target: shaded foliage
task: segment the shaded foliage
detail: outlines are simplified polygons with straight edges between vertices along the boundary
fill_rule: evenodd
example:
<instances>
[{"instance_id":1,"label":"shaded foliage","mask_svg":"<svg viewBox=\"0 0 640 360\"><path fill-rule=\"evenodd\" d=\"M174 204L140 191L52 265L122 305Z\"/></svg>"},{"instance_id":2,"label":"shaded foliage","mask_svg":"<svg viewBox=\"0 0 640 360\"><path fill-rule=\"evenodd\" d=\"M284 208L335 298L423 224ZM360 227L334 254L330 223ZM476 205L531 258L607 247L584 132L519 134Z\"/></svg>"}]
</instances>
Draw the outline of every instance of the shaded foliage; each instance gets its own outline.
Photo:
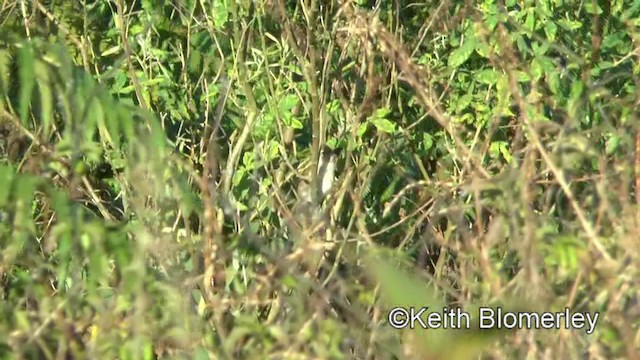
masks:
<instances>
[{"instance_id":1,"label":"shaded foliage","mask_svg":"<svg viewBox=\"0 0 640 360\"><path fill-rule=\"evenodd\" d=\"M329 2L255 1L119 1L6 3L0 11L0 221L2 319L0 329L0 352L7 358L285 358L409 358L546 357L633 358L638 351L637 229L640 171L637 80L638 4L622 1L455 2L365 1ZM594 335L564 330L476 331L391 329L384 313L395 306L463 307L498 306L515 310L553 311L565 308L602 314ZM336 181L327 199L307 199L303 194L318 183L316 170L324 148L338 153Z\"/></svg>"}]
</instances>

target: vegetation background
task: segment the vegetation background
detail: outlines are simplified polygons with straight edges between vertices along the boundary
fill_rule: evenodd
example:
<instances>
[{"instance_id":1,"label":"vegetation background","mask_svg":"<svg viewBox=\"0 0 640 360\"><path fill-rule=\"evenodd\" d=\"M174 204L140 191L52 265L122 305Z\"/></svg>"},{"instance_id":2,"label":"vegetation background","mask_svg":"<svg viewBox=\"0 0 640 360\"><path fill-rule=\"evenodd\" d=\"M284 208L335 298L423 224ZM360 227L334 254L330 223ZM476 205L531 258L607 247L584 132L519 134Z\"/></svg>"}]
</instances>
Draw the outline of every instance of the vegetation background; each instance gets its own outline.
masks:
<instances>
[{"instance_id":1,"label":"vegetation background","mask_svg":"<svg viewBox=\"0 0 640 360\"><path fill-rule=\"evenodd\" d=\"M0 7L0 243L0 354L7 359L144 359L164 358L383 359L640 358L639 296L640 137L638 133L640 53L640 2L623 0L386 1L183 0L48 1L3 0ZM597 329L591 336L580 330L463 331L459 330L392 330L385 321L389 308L408 305L473 309L483 305L534 311L600 311ZM314 184L314 171L323 146L339 151L337 181L324 203L302 203L297 191L303 178Z\"/></svg>"}]
</instances>

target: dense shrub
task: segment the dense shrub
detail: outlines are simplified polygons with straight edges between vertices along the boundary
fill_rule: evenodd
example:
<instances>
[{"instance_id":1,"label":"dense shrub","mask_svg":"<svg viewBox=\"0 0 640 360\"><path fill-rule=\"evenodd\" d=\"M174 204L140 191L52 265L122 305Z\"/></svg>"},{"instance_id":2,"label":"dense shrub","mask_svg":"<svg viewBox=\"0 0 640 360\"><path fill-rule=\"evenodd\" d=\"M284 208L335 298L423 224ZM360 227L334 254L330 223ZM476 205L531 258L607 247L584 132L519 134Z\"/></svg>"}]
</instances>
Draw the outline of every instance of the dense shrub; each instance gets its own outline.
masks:
<instances>
[{"instance_id":1,"label":"dense shrub","mask_svg":"<svg viewBox=\"0 0 640 360\"><path fill-rule=\"evenodd\" d=\"M53 359L248 358L468 359L473 358L636 358L640 352L638 292L640 171L638 97L640 5L622 1L419 2L401 1L129 1L6 1L0 9L0 240L2 248L0 259L0 350L3 358ZM479 307L505 311L598 313L595 331L561 329L479 329ZM429 307L427 313L459 308L471 314L470 329L392 329L388 311L399 306ZM327 195L313 190L319 188L330 152L336 161L335 180Z\"/></svg>"}]
</instances>

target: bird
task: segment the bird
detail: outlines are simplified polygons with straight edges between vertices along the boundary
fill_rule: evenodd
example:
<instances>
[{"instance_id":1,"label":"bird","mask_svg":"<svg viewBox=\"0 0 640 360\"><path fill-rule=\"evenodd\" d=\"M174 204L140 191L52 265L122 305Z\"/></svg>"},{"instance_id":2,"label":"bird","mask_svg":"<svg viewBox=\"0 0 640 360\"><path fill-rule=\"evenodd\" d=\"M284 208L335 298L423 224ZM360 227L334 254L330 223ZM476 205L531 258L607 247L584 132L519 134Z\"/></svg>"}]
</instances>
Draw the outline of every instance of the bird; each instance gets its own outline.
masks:
<instances>
[{"instance_id":1,"label":"bird","mask_svg":"<svg viewBox=\"0 0 640 360\"><path fill-rule=\"evenodd\" d=\"M321 153L318 164L317 174L318 178L318 182L317 196L318 202L321 202L329 193L334 185L337 159L337 152L326 146L325 146Z\"/></svg>"},{"instance_id":2,"label":"bird","mask_svg":"<svg viewBox=\"0 0 640 360\"><path fill-rule=\"evenodd\" d=\"M294 212L300 223L305 228L312 229L313 234L314 233L325 226L322 225L328 223L328 219L323 210L324 199L329 195L334 185L335 181L337 157L337 151L325 146L321 151L317 167L315 173L311 172L315 177L314 181L301 180L298 184L297 190L298 200L294 208Z\"/></svg>"}]
</instances>

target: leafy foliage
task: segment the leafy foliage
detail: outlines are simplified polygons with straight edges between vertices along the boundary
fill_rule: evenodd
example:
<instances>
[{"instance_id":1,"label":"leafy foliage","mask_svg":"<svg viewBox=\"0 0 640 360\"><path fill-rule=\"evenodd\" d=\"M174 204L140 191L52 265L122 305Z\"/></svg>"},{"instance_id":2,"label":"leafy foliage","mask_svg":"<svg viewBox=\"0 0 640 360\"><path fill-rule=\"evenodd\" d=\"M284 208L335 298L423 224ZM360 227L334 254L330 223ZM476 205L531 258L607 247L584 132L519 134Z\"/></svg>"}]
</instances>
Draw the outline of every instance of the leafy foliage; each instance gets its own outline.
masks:
<instances>
[{"instance_id":1,"label":"leafy foliage","mask_svg":"<svg viewBox=\"0 0 640 360\"><path fill-rule=\"evenodd\" d=\"M0 9L0 195L0 295L3 299L0 326L0 353L7 358L395 358L466 359L484 357L633 358L638 351L638 209L640 178L637 81L640 6L633 2L485 1L476 3L348 2L224 1L115 1L91 2L8 2ZM482 306L543 311L598 311L601 319L594 335L565 330L393 330L386 313L396 306L475 309ZM329 150L338 154L336 181L326 200L305 196L317 183L318 163Z\"/></svg>"}]
</instances>

